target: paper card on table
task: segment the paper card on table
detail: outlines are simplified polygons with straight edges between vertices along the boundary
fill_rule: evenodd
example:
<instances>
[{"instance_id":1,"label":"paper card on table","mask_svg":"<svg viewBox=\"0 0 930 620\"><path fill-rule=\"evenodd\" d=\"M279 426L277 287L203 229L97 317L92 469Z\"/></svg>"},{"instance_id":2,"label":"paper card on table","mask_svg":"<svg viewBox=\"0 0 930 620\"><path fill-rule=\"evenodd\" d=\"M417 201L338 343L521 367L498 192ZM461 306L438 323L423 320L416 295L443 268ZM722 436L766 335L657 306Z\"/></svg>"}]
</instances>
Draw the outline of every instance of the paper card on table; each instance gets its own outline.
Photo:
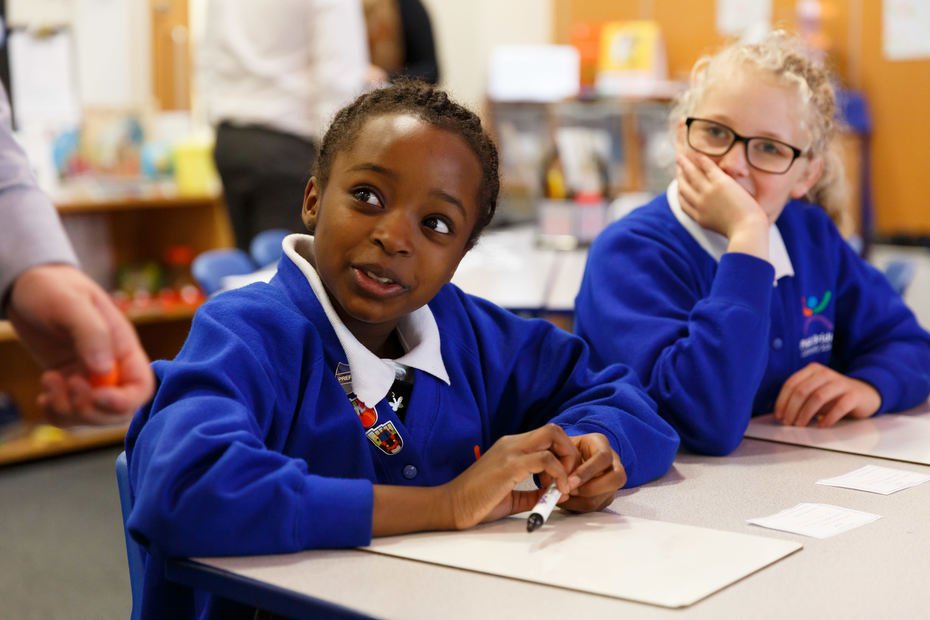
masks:
<instances>
[{"instance_id":1,"label":"paper card on table","mask_svg":"<svg viewBox=\"0 0 930 620\"><path fill-rule=\"evenodd\" d=\"M906 412L885 414L862 420L841 420L830 428L784 426L774 420L771 414L753 417L745 433L746 437L784 443L930 465L930 404L925 403Z\"/></svg>"},{"instance_id":2,"label":"paper card on table","mask_svg":"<svg viewBox=\"0 0 930 620\"><path fill-rule=\"evenodd\" d=\"M886 495L930 481L930 475L908 471L872 465L867 465L842 475L817 481L817 484L860 490Z\"/></svg>"},{"instance_id":3,"label":"paper card on table","mask_svg":"<svg viewBox=\"0 0 930 620\"><path fill-rule=\"evenodd\" d=\"M744 534L632 517L606 512L575 515L557 511L540 530L526 532L526 517L516 516L460 532L435 532L375 539L366 551L548 585L668 607L682 607L692 604L802 548L799 543Z\"/></svg>"},{"instance_id":4,"label":"paper card on table","mask_svg":"<svg viewBox=\"0 0 930 620\"><path fill-rule=\"evenodd\" d=\"M795 506L766 517L755 518L747 520L748 523L767 528L823 539L855 528L872 522L880 518L880 515L826 504L812 503L800 503Z\"/></svg>"}]
</instances>

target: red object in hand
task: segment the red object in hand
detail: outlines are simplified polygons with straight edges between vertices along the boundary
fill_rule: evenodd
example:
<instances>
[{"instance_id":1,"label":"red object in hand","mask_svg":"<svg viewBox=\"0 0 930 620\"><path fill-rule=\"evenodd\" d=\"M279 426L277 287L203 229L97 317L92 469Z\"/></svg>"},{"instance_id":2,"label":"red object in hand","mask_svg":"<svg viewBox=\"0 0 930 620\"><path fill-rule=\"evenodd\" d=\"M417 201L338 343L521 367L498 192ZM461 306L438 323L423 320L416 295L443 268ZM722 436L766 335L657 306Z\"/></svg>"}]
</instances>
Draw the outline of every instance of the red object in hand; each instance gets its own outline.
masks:
<instances>
[{"instance_id":1,"label":"red object in hand","mask_svg":"<svg viewBox=\"0 0 930 620\"><path fill-rule=\"evenodd\" d=\"M118 385L119 381L119 372L118 367L115 363L107 373L92 373L89 377L89 383L93 388L104 387L109 387Z\"/></svg>"}]
</instances>

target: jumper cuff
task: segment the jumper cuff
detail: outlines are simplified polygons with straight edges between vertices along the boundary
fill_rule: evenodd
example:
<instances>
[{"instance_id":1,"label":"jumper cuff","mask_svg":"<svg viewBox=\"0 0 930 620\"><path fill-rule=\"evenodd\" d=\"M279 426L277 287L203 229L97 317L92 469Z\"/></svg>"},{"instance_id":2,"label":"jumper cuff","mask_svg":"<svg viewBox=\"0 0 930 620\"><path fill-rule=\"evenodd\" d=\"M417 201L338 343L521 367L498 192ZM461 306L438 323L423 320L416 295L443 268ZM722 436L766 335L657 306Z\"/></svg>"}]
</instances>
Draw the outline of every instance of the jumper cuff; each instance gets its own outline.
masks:
<instances>
[{"instance_id":1,"label":"jumper cuff","mask_svg":"<svg viewBox=\"0 0 930 620\"><path fill-rule=\"evenodd\" d=\"M878 391L881 401L877 414L898 411L902 408L898 404L901 398L900 389L898 385L899 380L889 371L875 365L851 370L846 376L868 383Z\"/></svg>"},{"instance_id":2,"label":"jumper cuff","mask_svg":"<svg viewBox=\"0 0 930 620\"><path fill-rule=\"evenodd\" d=\"M711 289L710 297L727 299L733 302L768 312L771 302L774 274L774 267L768 262L757 257L741 253L725 253L721 258Z\"/></svg>"},{"instance_id":3,"label":"jumper cuff","mask_svg":"<svg viewBox=\"0 0 930 620\"><path fill-rule=\"evenodd\" d=\"M308 497L304 507L296 535L301 548L309 549L332 548L342 548L369 545L372 537L373 503L373 485L368 479L332 478L312 475L307 478L306 493Z\"/></svg>"}]
</instances>

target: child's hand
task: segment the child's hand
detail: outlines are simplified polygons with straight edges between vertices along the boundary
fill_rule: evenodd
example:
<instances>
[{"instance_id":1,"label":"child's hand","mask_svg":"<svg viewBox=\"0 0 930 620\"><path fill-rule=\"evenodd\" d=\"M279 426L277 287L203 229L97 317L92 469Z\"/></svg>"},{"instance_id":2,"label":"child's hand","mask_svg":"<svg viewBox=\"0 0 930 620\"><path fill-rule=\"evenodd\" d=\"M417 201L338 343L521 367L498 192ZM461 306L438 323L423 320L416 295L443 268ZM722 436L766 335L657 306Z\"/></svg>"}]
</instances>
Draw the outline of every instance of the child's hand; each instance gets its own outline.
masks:
<instances>
[{"instance_id":1,"label":"child's hand","mask_svg":"<svg viewBox=\"0 0 930 620\"><path fill-rule=\"evenodd\" d=\"M502 437L468 469L445 485L452 511L453 528L466 529L479 523L532 509L544 490L515 491L513 487L532 475L541 473L545 486L555 480L563 498L577 487L578 480L573 487L569 482L569 474L584 460L575 444L562 428L554 424L549 424L536 430L521 434ZM605 467L596 468L596 463L581 473L590 477Z\"/></svg>"},{"instance_id":2,"label":"child's hand","mask_svg":"<svg viewBox=\"0 0 930 620\"><path fill-rule=\"evenodd\" d=\"M869 384L846 376L830 368L817 363L812 363L791 376L784 384L775 403L774 418L786 425L805 426L815 417L818 427L830 427L843 417L866 418L876 414L881 404L881 397L877 390Z\"/></svg>"},{"instance_id":3,"label":"child's hand","mask_svg":"<svg viewBox=\"0 0 930 620\"><path fill-rule=\"evenodd\" d=\"M578 485L569 498L559 505L563 508L577 512L601 511L613 501L615 492L625 484L627 475L618 455L612 448L606 437L599 433L591 433L570 438L578 449L582 459L581 463L570 475L569 480L574 483L577 478Z\"/></svg>"},{"instance_id":4,"label":"child's hand","mask_svg":"<svg viewBox=\"0 0 930 620\"><path fill-rule=\"evenodd\" d=\"M769 224L765 212L751 195L735 180L718 167L710 158L695 152L691 157L679 154L676 159L676 177L678 181L679 201L684 212L703 227L719 233L730 239L742 229L749 227L760 228L767 233Z\"/></svg>"}]
</instances>

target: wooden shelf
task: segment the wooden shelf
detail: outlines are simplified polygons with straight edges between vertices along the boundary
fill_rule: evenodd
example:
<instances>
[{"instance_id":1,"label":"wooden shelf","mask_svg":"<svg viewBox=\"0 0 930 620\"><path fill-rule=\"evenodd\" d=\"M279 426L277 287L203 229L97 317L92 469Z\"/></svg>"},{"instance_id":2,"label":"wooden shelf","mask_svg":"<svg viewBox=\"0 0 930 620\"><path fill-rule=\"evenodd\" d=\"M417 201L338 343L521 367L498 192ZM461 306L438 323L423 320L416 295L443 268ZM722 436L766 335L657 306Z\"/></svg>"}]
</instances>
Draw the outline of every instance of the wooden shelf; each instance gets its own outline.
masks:
<instances>
[{"instance_id":1,"label":"wooden shelf","mask_svg":"<svg viewBox=\"0 0 930 620\"><path fill-rule=\"evenodd\" d=\"M131 322L137 326L163 322L189 321L195 313L198 306L194 305L179 304L170 308L159 307L150 309L130 310L126 313ZM0 343L16 341L17 336L9 321L0 320Z\"/></svg>"},{"instance_id":2,"label":"wooden shelf","mask_svg":"<svg viewBox=\"0 0 930 620\"><path fill-rule=\"evenodd\" d=\"M101 198L80 195L76 196L65 196L55 199L56 207L61 214L68 214L112 212L125 210L187 208L209 207L217 202L221 198L216 195L199 195L187 196L174 193L153 192L149 193L106 196Z\"/></svg>"},{"instance_id":3,"label":"wooden shelf","mask_svg":"<svg viewBox=\"0 0 930 620\"><path fill-rule=\"evenodd\" d=\"M0 466L99 447L117 445L124 440L129 424L107 427L83 427L72 429L63 429L45 424L37 424L23 423L4 431L0 436Z\"/></svg>"},{"instance_id":4,"label":"wooden shelf","mask_svg":"<svg viewBox=\"0 0 930 620\"><path fill-rule=\"evenodd\" d=\"M190 247L194 253L232 245L232 233L225 207L219 194L181 195L169 185L138 184L128 180L105 179L100 181L81 179L53 198L67 230L69 224L84 232L83 240L87 258L74 246L86 267L95 263L92 259L99 246L109 252L111 265L129 265L163 260L168 248L179 245ZM18 340L9 322L0 321L0 392L6 393L17 406L22 420L21 425L0 433L0 465L102 446L119 444L124 438L126 426L105 428L93 427L65 430L44 424L44 416L37 404L42 370ZM132 308L126 313L135 327L144 348L152 360L174 358L186 338L197 306L188 304L162 305L155 298L151 307L143 309Z\"/></svg>"}]
</instances>

